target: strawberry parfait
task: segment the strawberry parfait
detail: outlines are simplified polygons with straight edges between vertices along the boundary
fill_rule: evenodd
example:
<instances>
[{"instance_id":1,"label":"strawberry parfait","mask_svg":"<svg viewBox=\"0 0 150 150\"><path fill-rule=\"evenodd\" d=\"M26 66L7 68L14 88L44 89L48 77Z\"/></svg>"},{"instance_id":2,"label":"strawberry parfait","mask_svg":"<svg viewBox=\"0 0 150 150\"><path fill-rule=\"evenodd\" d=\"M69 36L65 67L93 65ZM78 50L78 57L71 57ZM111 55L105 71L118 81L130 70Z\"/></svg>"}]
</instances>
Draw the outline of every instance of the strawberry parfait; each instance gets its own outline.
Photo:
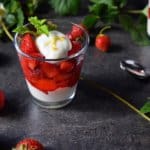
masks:
<instances>
[{"instance_id":1,"label":"strawberry parfait","mask_svg":"<svg viewBox=\"0 0 150 150\"><path fill-rule=\"evenodd\" d=\"M20 62L25 78L28 88L32 96L35 98L34 101L41 106L47 108L59 108L64 106L71 102L75 95L78 82L84 58L85 53L89 42L89 38L87 32L81 26L71 23L64 22L53 20L53 22L43 19L41 20L36 17L29 17L29 24L15 29L16 34L15 37L15 45Z\"/></svg>"}]
</instances>

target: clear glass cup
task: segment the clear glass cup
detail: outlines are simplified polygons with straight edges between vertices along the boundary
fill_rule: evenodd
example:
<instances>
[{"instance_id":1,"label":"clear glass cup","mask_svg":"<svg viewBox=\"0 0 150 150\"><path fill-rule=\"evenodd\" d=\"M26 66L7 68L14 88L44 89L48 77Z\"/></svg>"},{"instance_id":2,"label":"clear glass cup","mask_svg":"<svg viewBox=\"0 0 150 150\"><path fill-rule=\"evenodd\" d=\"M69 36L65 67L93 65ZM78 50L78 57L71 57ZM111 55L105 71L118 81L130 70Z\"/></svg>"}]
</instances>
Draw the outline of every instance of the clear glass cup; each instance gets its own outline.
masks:
<instances>
[{"instance_id":1,"label":"clear glass cup","mask_svg":"<svg viewBox=\"0 0 150 150\"><path fill-rule=\"evenodd\" d=\"M73 25L77 26L82 29L84 34L81 42L82 44L82 48L76 53L65 58L57 59L46 59L36 56L32 56L25 53L20 49L20 40L21 42L22 35L18 34L15 35L14 43L20 62L28 88L36 103L42 107L47 108L60 108L65 106L71 102L75 95L77 86L79 79L82 66L84 59L85 53L88 47L89 41L89 37L87 32L81 27L76 24L59 20L50 20L54 23L57 24L58 28L57 30L67 35L71 30ZM62 67L65 62L71 66L69 70L63 70L63 67ZM29 24L28 24L29 28L34 28Z\"/></svg>"}]
</instances>

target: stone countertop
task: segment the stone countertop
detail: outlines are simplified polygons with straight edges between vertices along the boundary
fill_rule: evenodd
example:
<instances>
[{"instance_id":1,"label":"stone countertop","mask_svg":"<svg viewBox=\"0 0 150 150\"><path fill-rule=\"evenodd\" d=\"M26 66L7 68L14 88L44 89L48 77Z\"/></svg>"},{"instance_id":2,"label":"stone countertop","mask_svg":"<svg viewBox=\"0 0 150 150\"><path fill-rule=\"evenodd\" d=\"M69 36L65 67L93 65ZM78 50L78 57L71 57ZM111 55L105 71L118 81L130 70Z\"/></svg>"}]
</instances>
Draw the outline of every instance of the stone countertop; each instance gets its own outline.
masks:
<instances>
[{"instance_id":1,"label":"stone countertop","mask_svg":"<svg viewBox=\"0 0 150 150\"><path fill-rule=\"evenodd\" d=\"M111 95L94 87L85 80L79 82L76 96L71 104L64 108L56 110L42 109L33 103L32 98L27 89L14 46L11 42L0 42L0 87L6 91L7 99L7 105L4 111L0 115L0 150L9 150L20 140L27 137L35 138L42 142L46 149L47 150L107 150L149 150L150 146L150 126L149 122L145 120ZM150 95L150 80L142 81L137 79L123 71L119 68L119 64L120 60L128 58L135 59L150 68L150 47L141 47L136 45L132 40L127 32L119 28L115 28L108 33L112 40L112 47L108 53L103 53L97 50L94 46L90 45L86 55L85 61L82 72L82 76L104 86L105 87L110 89L124 98L138 108L141 107ZM76 18L69 18L73 21L76 21Z\"/></svg>"}]
</instances>

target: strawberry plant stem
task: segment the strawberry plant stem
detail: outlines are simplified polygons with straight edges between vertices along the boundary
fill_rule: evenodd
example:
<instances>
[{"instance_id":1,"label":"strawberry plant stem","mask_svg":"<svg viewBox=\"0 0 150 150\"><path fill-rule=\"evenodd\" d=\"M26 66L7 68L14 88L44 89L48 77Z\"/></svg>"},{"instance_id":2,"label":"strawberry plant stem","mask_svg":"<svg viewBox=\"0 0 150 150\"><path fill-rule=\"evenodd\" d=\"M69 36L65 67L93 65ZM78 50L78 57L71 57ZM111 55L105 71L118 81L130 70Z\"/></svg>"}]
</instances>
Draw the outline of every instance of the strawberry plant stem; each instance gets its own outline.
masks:
<instances>
[{"instance_id":1,"label":"strawberry plant stem","mask_svg":"<svg viewBox=\"0 0 150 150\"><path fill-rule=\"evenodd\" d=\"M96 83L96 82L89 80L87 80L81 77L80 79L83 80L87 81L89 84L107 93L111 95L121 102L127 106L132 110L138 114L146 120L150 122L150 118L144 114L145 113L140 112L140 110L136 108L136 107L131 104L126 100L115 93L109 89L104 87L99 84Z\"/></svg>"},{"instance_id":2,"label":"strawberry plant stem","mask_svg":"<svg viewBox=\"0 0 150 150\"><path fill-rule=\"evenodd\" d=\"M104 27L100 30L99 34L101 34L105 31L103 30L109 29L112 27L110 26L106 26Z\"/></svg>"},{"instance_id":3,"label":"strawberry plant stem","mask_svg":"<svg viewBox=\"0 0 150 150\"><path fill-rule=\"evenodd\" d=\"M3 21L1 21L1 25L4 31L11 41L13 41L13 39L12 35L11 35Z\"/></svg>"},{"instance_id":4,"label":"strawberry plant stem","mask_svg":"<svg viewBox=\"0 0 150 150\"><path fill-rule=\"evenodd\" d=\"M142 10L128 10L127 12L131 14L141 14L142 12Z\"/></svg>"}]
</instances>

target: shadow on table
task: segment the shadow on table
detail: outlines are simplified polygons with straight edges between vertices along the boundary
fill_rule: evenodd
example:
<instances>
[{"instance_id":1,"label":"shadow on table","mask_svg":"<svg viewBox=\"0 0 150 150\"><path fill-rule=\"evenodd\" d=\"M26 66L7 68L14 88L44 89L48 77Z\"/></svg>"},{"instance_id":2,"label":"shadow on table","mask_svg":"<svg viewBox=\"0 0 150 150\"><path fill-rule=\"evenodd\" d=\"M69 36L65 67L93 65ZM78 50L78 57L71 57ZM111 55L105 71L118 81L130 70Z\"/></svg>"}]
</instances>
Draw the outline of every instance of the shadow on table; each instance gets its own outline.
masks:
<instances>
[{"instance_id":1,"label":"shadow on table","mask_svg":"<svg viewBox=\"0 0 150 150\"><path fill-rule=\"evenodd\" d=\"M3 150L13 150L11 149L15 147L14 143L16 142L16 139L12 138L13 137L11 134L8 139L8 136L6 139L4 136L0 135L0 149ZM10 139L10 137L11 135L12 137Z\"/></svg>"},{"instance_id":2,"label":"shadow on table","mask_svg":"<svg viewBox=\"0 0 150 150\"><path fill-rule=\"evenodd\" d=\"M114 44L109 48L111 49L107 52L110 53L118 53L122 51L122 46L118 44Z\"/></svg>"},{"instance_id":3,"label":"shadow on table","mask_svg":"<svg viewBox=\"0 0 150 150\"><path fill-rule=\"evenodd\" d=\"M74 101L66 108L72 110L77 110L83 112L101 112L98 114L106 114L112 116L122 116L131 112L129 108L124 104L118 100L110 94L99 88L90 84L85 80L81 80L79 83L76 96ZM137 93L141 92L143 87L145 86L145 83L143 83L137 82L133 87L132 83L134 83L129 81L129 83L125 85L118 84L116 81L116 84L112 83L111 83L108 81L106 81L110 83L107 83L105 81L102 81L106 83L104 85L106 85L105 87L107 87L107 84L110 86L108 87L114 87L114 89L118 89L116 93L119 95L121 95L118 93L122 93L124 94L123 97L124 98L131 103L132 103L131 98L132 97ZM133 101L135 102L132 104L136 103L138 104L138 101ZM140 85L144 85L142 86L138 86L138 84ZM124 90L124 89L129 89L125 91ZM99 83L95 83L98 85L99 85ZM136 100L139 98L137 96L137 98ZM124 97L125 96L126 94L126 97Z\"/></svg>"}]
</instances>

